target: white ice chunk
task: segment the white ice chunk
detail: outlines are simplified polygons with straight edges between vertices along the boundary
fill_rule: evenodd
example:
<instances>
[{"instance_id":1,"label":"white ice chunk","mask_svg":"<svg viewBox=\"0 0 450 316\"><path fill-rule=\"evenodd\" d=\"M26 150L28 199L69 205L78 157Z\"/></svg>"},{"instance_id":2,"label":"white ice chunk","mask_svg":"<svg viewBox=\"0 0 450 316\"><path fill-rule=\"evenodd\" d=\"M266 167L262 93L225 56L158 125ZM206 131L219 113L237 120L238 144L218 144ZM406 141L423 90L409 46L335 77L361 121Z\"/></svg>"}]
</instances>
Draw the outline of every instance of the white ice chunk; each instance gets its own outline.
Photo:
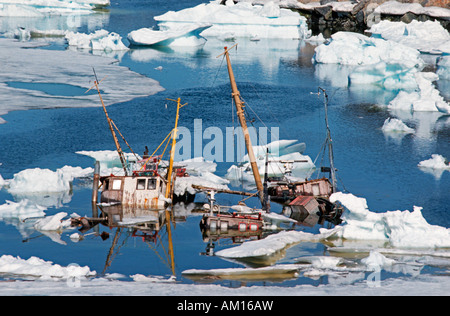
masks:
<instances>
[{"instance_id":1,"label":"white ice chunk","mask_svg":"<svg viewBox=\"0 0 450 316\"><path fill-rule=\"evenodd\" d=\"M19 17L36 17L46 15L53 15L90 14L94 13L94 6L89 3L81 1L57 0L2 0L0 4L0 16ZM93 2L98 2L101 0L93 0Z\"/></svg>"},{"instance_id":2,"label":"white ice chunk","mask_svg":"<svg viewBox=\"0 0 450 316\"><path fill-rule=\"evenodd\" d=\"M434 87L433 82L439 78L437 74L429 72L422 72L414 74L418 89L412 92L400 91L398 95L389 103L388 108L393 109L412 111L438 111L443 113L450 114L450 104L444 100L439 91Z\"/></svg>"},{"instance_id":3,"label":"white ice chunk","mask_svg":"<svg viewBox=\"0 0 450 316\"><path fill-rule=\"evenodd\" d=\"M63 220L63 218L67 216L67 212L60 212L54 215L45 217L36 221L34 225L34 228L39 231L59 231L63 230L71 225L71 220L69 219Z\"/></svg>"},{"instance_id":4,"label":"white ice chunk","mask_svg":"<svg viewBox=\"0 0 450 316\"><path fill-rule=\"evenodd\" d=\"M176 27L166 30L155 30L148 28L143 28L130 32L127 37L132 45L140 45L149 46L153 45L162 46L198 46L202 45L207 41L199 35L200 33L212 25L206 24L194 24L187 27Z\"/></svg>"},{"instance_id":5,"label":"white ice chunk","mask_svg":"<svg viewBox=\"0 0 450 316\"><path fill-rule=\"evenodd\" d=\"M329 233L328 231L318 234L314 234L298 231L283 231L276 234L270 235L264 239L260 240L245 242L239 246L222 250L216 252L216 256L231 258L260 257L271 256L292 244L301 242L302 241L308 241L317 242L328 237Z\"/></svg>"},{"instance_id":6,"label":"white ice chunk","mask_svg":"<svg viewBox=\"0 0 450 316\"><path fill-rule=\"evenodd\" d=\"M413 129L409 127L404 123L400 120L395 118L387 118L384 123L382 127L382 131L386 133L404 133L408 134L410 133L414 133L414 129Z\"/></svg>"},{"instance_id":7,"label":"white ice chunk","mask_svg":"<svg viewBox=\"0 0 450 316\"><path fill-rule=\"evenodd\" d=\"M9 61L3 64L0 74L0 116L12 110L20 110L46 108L71 107L101 107L99 96L95 93L89 94L81 93L75 96L57 95L60 89L56 89L54 94L44 92L37 88L33 90L33 83L56 85L70 85L81 88L85 91L92 87L93 76L92 65L95 65L95 70L100 80L107 76L100 85L103 100L106 105L123 102L136 98L154 94L164 89L154 80L131 71L126 67L118 66L113 59L85 54L75 51L63 51L43 49L23 49L36 47L36 43L30 42L20 42L10 39L0 38L0 59ZM20 89L9 86L7 82L19 82L29 84L29 89Z\"/></svg>"},{"instance_id":8,"label":"white ice chunk","mask_svg":"<svg viewBox=\"0 0 450 316\"><path fill-rule=\"evenodd\" d=\"M397 22L392 22L387 20L383 20L371 27L369 31L373 34L381 37L387 40L391 40L409 47L414 48L424 53L442 54L443 53L450 54L450 33L437 21L430 21L420 22L416 20L411 21L411 23Z\"/></svg>"},{"instance_id":9,"label":"white ice chunk","mask_svg":"<svg viewBox=\"0 0 450 316\"><path fill-rule=\"evenodd\" d=\"M9 187L8 191L13 194L30 193L49 193L70 191L71 185L74 179L80 177L85 177L93 173L93 168L86 168L65 166L55 171L37 168L24 170L14 175L13 179L9 180Z\"/></svg>"},{"instance_id":10,"label":"white ice chunk","mask_svg":"<svg viewBox=\"0 0 450 316\"><path fill-rule=\"evenodd\" d=\"M426 160L422 161L417 165L422 168L436 169L449 170L450 172L450 166L449 162L446 158L441 155L437 154L433 154L431 159Z\"/></svg>"},{"instance_id":11,"label":"white ice chunk","mask_svg":"<svg viewBox=\"0 0 450 316\"><path fill-rule=\"evenodd\" d=\"M386 1L380 5L375 9L375 13L391 15L403 15L409 12L413 13L417 15L423 14L428 15L435 17L441 17L446 18L444 17L450 18L450 10L442 7L424 7L419 3L404 3L396 1Z\"/></svg>"},{"instance_id":12,"label":"white ice chunk","mask_svg":"<svg viewBox=\"0 0 450 316\"><path fill-rule=\"evenodd\" d=\"M49 261L45 261L39 258L33 256L26 260L19 257L14 257L10 255L2 255L0 258L0 273L3 273L15 275L42 277L47 277L64 279L86 277L95 276L96 272L90 270L88 266L82 267L75 264L64 267Z\"/></svg>"},{"instance_id":13,"label":"white ice chunk","mask_svg":"<svg viewBox=\"0 0 450 316\"><path fill-rule=\"evenodd\" d=\"M340 192L333 194L330 199L333 202L339 201L346 209L342 216L344 223L335 228L336 231L335 236L350 240L377 240L389 242L392 247L405 248L443 248L450 247L450 229L435 225L430 225L425 219L422 214L421 207L414 206L413 212L407 211L389 211L382 213L371 212L368 208L366 199L357 197L351 194L347 194Z\"/></svg>"},{"instance_id":14,"label":"white ice chunk","mask_svg":"<svg viewBox=\"0 0 450 316\"><path fill-rule=\"evenodd\" d=\"M200 176L178 177L175 182L174 189L174 194L180 196L187 192L191 194L197 193L197 190L192 187L192 185L197 185L215 189L218 190L229 190L228 186L224 183L223 179L211 173L205 172Z\"/></svg>"},{"instance_id":15,"label":"white ice chunk","mask_svg":"<svg viewBox=\"0 0 450 316\"><path fill-rule=\"evenodd\" d=\"M366 265L369 269L374 270L378 270L384 267L392 266L395 262L395 260L387 258L383 255L380 253L376 251L371 251L368 257L365 258L361 260L362 263Z\"/></svg>"},{"instance_id":16,"label":"white ice chunk","mask_svg":"<svg viewBox=\"0 0 450 316\"><path fill-rule=\"evenodd\" d=\"M397 43L393 41L389 41L377 38L372 38L358 33L348 32L337 32L331 36L330 42L316 47L315 52L314 60L319 63L335 63L347 65L369 65L383 62L391 64L396 63L409 64L410 68L424 63L420 58L420 53L415 49Z\"/></svg>"},{"instance_id":17,"label":"white ice chunk","mask_svg":"<svg viewBox=\"0 0 450 316\"><path fill-rule=\"evenodd\" d=\"M236 4L228 0L227 5L220 5L220 1L212 1L209 3L204 3L191 8L184 9L177 12L171 11L159 16L153 18L158 21L160 26L167 28L172 28L178 26L188 25L192 23L205 23L212 24L212 27L207 29L200 34L205 37L212 36L218 37L224 34L232 34L236 37L252 37L257 36L260 38L305 38L309 37L311 33L307 28L306 19L297 13L287 9L281 9L277 3L273 2L268 2L263 5L253 5L247 2L240 2Z\"/></svg>"},{"instance_id":18,"label":"white ice chunk","mask_svg":"<svg viewBox=\"0 0 450 316\"><path fill-rule=\"evenodd\" d=\"M108 52L113 51L117 51L128 50L128 48L123 44L121 36L119 34L112 32L110 33L103 29L102 30L98 30L93 33L87 34L75 32L66 32L65 37L69 46L72 46L83 49L88 49L104 51Z\"/></svg>"}]
</instances>

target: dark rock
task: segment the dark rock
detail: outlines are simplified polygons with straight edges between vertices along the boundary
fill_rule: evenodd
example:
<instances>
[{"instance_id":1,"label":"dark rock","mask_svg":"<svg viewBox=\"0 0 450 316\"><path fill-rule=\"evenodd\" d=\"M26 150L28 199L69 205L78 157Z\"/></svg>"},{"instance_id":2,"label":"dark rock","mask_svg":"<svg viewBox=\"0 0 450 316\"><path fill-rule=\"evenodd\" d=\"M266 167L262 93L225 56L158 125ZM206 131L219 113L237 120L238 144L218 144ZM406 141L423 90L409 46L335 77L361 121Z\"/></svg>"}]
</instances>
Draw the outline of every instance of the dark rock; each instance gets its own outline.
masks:
<instances>
[{"instance_id":1,"label":"dark rock","mask_svg":"<svg viewBox=\"0 0 450 316\"><path fill-rule=\"evenodd\" d=\"M316 7L315 10L318 14L322 16L325 20L329 20L332 18L333 10L332 6L324 6L320 7Z\"/></svg>"}]
</instances>

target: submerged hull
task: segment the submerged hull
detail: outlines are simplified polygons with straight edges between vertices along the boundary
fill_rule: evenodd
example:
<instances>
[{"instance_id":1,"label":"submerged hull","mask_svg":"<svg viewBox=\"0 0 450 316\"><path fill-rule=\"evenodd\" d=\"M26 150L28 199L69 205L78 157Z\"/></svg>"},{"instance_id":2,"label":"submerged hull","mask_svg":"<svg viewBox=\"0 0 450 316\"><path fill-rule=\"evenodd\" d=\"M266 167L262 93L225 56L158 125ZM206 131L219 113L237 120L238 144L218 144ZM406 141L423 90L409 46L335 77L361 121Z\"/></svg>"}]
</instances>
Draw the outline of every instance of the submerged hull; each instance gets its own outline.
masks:
<instances>
[{"instance_id":1,"label":"submerged hull","mask_svg":"<svg viewBox=\"0 0 450 316\"><path fill-rule=\"evenodd\" d=\"M219 232L225 233L231 230L243 232L255 232L260 231L263 227L263 220L260 214L252 215L223 214L211 215L205 214L202 219L200 223L200 228L203 230L209 230L213 232Z\"/></svg>"}]
</instances>

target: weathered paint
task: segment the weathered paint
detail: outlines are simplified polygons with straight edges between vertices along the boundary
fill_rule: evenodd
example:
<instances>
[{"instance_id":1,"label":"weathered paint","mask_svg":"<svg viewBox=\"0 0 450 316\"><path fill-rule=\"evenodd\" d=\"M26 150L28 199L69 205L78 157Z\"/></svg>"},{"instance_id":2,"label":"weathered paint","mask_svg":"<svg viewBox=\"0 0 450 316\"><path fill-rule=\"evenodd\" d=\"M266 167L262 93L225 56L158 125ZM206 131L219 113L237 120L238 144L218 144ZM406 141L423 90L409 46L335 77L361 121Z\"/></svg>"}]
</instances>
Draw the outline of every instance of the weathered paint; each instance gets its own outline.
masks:
<instances>
[{"instance_id":1,"label":"weathered paint","mask_svg":"<svg viewBox=\"0 0 450 316\"><path fill-rule=\"evenodd\" d=\"M101 202L109 203L113 202L120 203L125 206L129 206L147 208L164 209L166 202L162 199L160 199L160 195L164 196L166 186L164 181L161 177L139 176L111 176L103 179L103 184L104 188L101 194Z\"/></svg>"}]
</instances>

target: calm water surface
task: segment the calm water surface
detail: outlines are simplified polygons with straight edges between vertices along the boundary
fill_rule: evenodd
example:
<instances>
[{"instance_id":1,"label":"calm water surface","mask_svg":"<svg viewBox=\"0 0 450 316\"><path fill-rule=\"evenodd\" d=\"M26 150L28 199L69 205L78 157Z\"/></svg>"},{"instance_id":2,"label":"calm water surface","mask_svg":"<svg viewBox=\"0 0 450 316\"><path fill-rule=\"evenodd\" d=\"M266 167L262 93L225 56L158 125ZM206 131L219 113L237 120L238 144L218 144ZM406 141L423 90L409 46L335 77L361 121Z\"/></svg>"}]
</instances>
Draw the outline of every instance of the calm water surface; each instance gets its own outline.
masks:
<instances>
[{"instance_id":1,"label":"calm water surface","mask_svg":"<svg viewBox=\"0 0 450 316\"><path fill-rule=\"evenodd\" d=\"M329 97L329 116L335 151L335 164L339 170L340 188L367 199L370 211L381 212L389 210L412 210L414 205L423 207L423 215L429 223L450 228L449 199L450 175L447 171L440 177L423 172L416 165L436 153L450 158L450 129L447 117L438 120L424 113L407 119L411 127L421 127L421 133L396 140L385 136L381 130L384 120L393 114L373 106L391 100L397 93L375 88L349 88L335 83L339 78L339 69L325 66L320 71L310 62L315 48L309 44L297 41L268 41L252 42L244 40L230 53L240 93L268 127L279 127L280 139L296 139L307 144L305 153L315 160L325 138L323 100L310 92L316 92L319 86L327 90ZM178 98L190 104L181 110L180 125L193 131L194 119L202 119L203 129L213 126L224 130L233 124L228 76L221 58L216 58L223 50L223 46L231 44L211 39L201 50L173 50L134 49L120 56L120 63L134 71L159 81L166 90L155 95L109 106L107 111L135 150L141 152L145 145L155 149L173 126L175 108L165 98ZM115 150L101 107L100 108L54 109L13 112L2 116L8 122L0 126L0 174L7 180L22 170L32 168L47 168L55 170L64 166L92 167L93 159L74 153L81 150ZM99 273L118 273L128 276L135 274L167 276L171 274L167 254L167 230L163 230L155 241L132 236L129 232L101 226L98 232L107 231L111 236L106 241L91 233L78 243L69 240L72 231L62 233L63 244L54 242L50 238L15 220L2 220L0 224L0 253L28 258L34 256L62 265L73 263L88 266ZM182 215L172 230L175 260L175 272L181 282L192 282L180 276L183 270L195 268L200 269L243 267L240 263L223 260L217 257L203 255L207 247L198 225L202 215ZM125 39L129 31L155 25L152 16L193 6L203 1L156 1L146 2L130 0L113 2L97 26L118 33ZM63 211L91 216L91 182L77 179L70 197L58 206L50 207L46 212L52 214ZM326 246L319 244L303 243L288 250L281 263L295 262L295 258L306 255L327 255ZM327 276L317 280L301 277L280 283L287 286L302 283L318 284L328 282ZM216 174L223 176L232 163L218 162ZM223 204L236 203L240 198L233 196L219 196L218 201ZM0 190L0 204L15 199L4 190ZM231 246L232 240L223 239L215 244L216 250ZM320 225L298 229L317 232ZM240 286L239 282L223 281L225 285ZM59 41L51 49L66 49ZM258 201L249 199L248 206L258 206ZM200 194L196 201L201 203L207 200ZM117 243L113 248L113 238L117 234ZM57 93L60 87L48 87ZM80 30L90 29L86 24Z\"/></svg>"}]
</instances>

